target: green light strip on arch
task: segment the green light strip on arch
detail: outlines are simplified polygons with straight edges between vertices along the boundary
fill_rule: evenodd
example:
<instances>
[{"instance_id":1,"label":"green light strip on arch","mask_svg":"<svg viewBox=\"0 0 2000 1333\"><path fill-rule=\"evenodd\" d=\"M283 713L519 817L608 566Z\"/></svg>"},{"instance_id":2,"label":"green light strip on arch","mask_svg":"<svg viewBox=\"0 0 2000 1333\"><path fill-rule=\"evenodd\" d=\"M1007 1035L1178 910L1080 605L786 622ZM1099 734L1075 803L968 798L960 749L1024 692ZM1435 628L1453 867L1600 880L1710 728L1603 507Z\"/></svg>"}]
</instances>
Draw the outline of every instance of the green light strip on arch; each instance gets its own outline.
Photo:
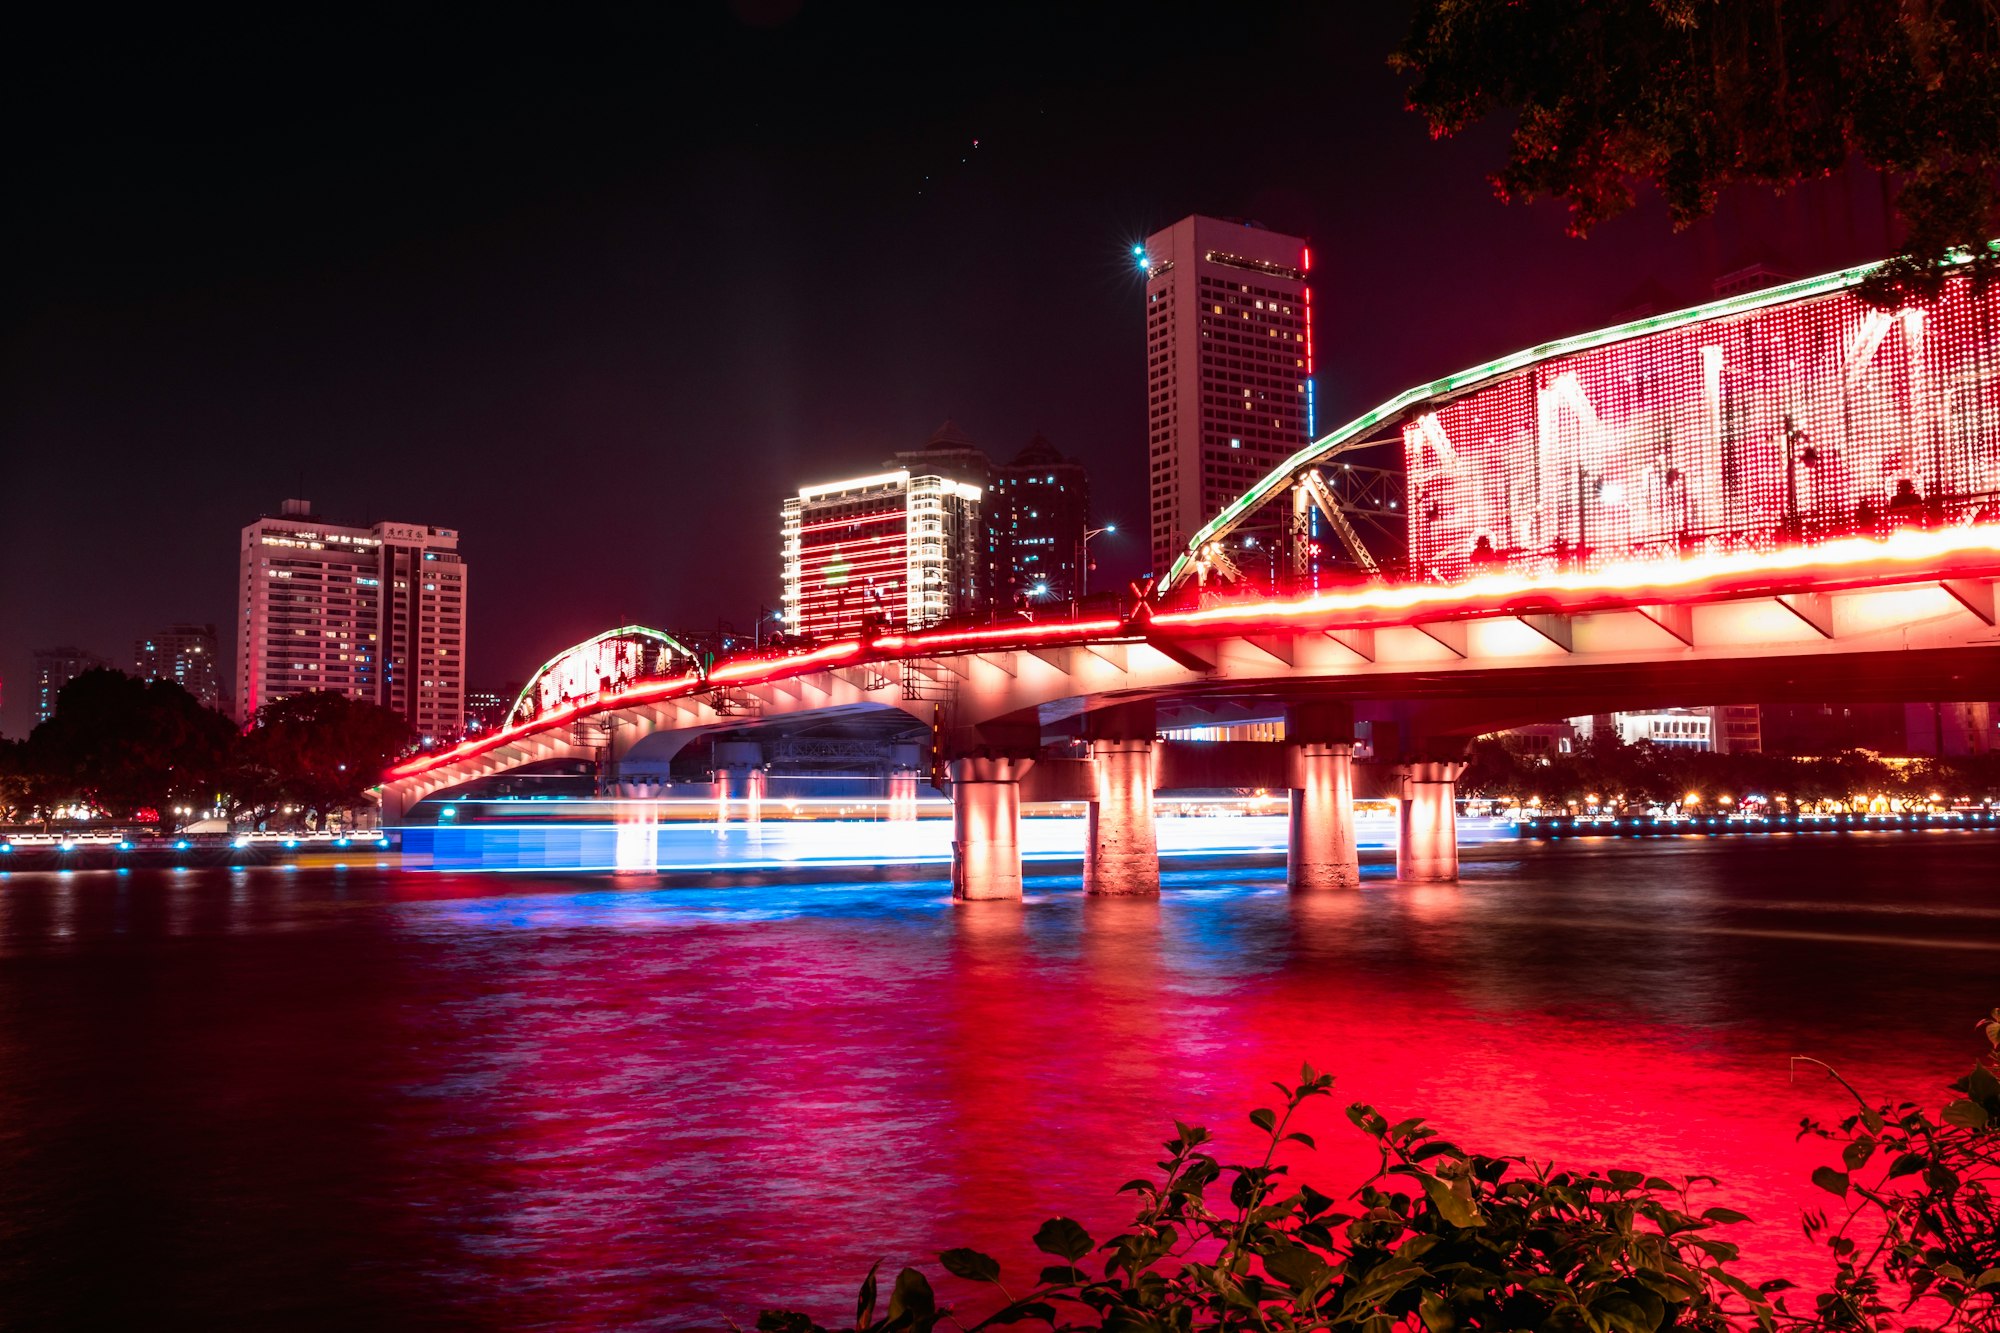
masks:
<instances>
[{"instance_id":1,"label":"green light strip on arch","mask_svg":"<svg viewBox=\"0 0 2000 1333\"><path fill-rule=\"evenodd\" d=\"M693 659L695 655L675 638L661 631L638 625L627 625L603 632L563 650L547 661L532 674L504 717L509 721L516 717L520 708L534 694L539 683L559 662L573 654L608 640L627 637L640 637L654 640L664 644L684 656Z\"/></svg>"}]
</instances>

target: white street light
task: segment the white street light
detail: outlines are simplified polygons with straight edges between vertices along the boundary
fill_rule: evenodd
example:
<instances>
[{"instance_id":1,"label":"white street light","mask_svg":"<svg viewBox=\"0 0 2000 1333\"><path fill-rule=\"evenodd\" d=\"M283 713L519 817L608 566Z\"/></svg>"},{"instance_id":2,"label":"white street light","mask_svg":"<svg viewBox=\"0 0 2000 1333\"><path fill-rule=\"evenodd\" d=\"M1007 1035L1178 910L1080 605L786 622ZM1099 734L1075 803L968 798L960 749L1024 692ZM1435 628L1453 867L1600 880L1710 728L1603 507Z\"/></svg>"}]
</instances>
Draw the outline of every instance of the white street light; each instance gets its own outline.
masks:
<instances>
[{"instance_id":1,"label":"white street light","mask_svg":"<svg viewBox=\"0 0 2000 1333\"><path fill-rule=\"evenodd\" d=\"M1116 523L1108 523L1100 527L1094 528L1086 527L1079 542L1076 577L1077 596L1078 600L1087 595L1089 566L1088 543L1093 537L1108 533L1115 534L1117 530Z\"/></svg>"}]
</instances>

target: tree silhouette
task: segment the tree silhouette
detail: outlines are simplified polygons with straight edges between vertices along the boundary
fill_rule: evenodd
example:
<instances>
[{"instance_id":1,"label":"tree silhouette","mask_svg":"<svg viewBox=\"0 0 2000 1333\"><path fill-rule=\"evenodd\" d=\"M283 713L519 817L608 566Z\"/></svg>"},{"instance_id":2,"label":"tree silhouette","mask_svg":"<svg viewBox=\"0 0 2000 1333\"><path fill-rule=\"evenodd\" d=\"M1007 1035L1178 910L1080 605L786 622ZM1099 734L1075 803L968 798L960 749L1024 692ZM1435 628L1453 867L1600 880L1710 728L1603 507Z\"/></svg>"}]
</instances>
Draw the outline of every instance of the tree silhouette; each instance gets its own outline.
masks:
<instances>
[{"instance_id":1,"label":"tree silhouette","mask_svg":"<svg viewBox=\"0 0 2000 1333\"><path fill-rule=\"evenodd\" d=\"M246 805L274 804L279 797L320 817L360 804L366 791L378 783L386 763L408 748L411 730L396 712L331 691L315 691L286 698L259 708L237 768L245 783Z\"/></svg>"},{"instance_id":2,"label":"tree silhouette","mask_svg":"<svg viewBox=\"0 0 2000 1333\"><path fill-rule=\"evenodd\" d=\"M175 807L207 808L215 805L235 735L228 718L204 706L175 682L145 682L108 668L77 675L59 694L55 713L29 735L25 765L37 780L36 802L45 808L66 801L84 801L117 818L131 818L146 810L157 810L162 827L171 830L180 824Z\"/></svg>"},{"instance_id":3,"label":"tree silhouette","mask_svg":"<svg viewBox=\"0 0 2000 1333\"><path fill-rule=\"evenodd\" d=\"M1961 250L1979 287L2000 275L2000 252L1989 246L2000 207L2000 12L1984 0L1627 0L1418 0L1411 31L1390 64L1416 77L1408 98L1438 136L1455 133L1499 111L1515 117L1507 163L1492 179L1502 199L1548 196L1566 200L1577 236L1631 206L1635 180L1656 183L1677 229L1711 212L1722 189L1738 182L1783 187L1833 172L1855 158L1901 182L1896 208L1906 228L1904 247L1861 293L1885 306L1936 293Z\"/></svg>"}]
</instances>

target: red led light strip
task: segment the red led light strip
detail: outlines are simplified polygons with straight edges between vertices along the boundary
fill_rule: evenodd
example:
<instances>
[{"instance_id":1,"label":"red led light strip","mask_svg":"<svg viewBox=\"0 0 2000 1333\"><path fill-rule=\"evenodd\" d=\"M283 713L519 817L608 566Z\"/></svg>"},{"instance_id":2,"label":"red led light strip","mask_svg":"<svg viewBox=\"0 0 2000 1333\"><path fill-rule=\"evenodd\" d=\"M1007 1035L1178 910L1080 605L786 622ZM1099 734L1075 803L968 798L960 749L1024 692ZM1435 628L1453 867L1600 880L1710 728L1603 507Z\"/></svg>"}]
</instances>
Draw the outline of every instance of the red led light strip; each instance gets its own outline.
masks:
<instances>
[{"instance_id":1,"label":"red led light strip","mask_svg":"<svg viewBox=\"0 0 2000 1333\"><path fill-rule=\"evenodd\" d=\"M1534 611L1568 613L1668 602L1686 603L1801 590L1828 591L1956 578L2000 577L2000 523L1934 532L1899 532L1885 540L1850 538L1811 548L1629 565L1549 577L1493 574L1454 584L1370 588L1285 601L1256 600L1151 616L1151 630L1182 631L1177 638L1314 624L1326 628L1386 626ZM584 715L671 697L683 697L720 684L754 685L857 660L894 660L942 651L971 651L1140 637L1141 626L1115 618L852 638L801 654L724 663L702 678L692 674L640 684L601 698L583 702L389 769L387 780L400 780L504 746L527 735L566 724Z\"/></svg>"},{"instance_id":2,"label":"red led light strip","mask_svg":"<svg viewBox=\"0 0 2000 1333\"><path fill-rule=\"evenodd\" d=\"M1941 532L1903 532L1884 540L1851 538L1808 548L1620 565L1598 570L1539 576L1500 572L1453 583L1368 588L1288 600L1257 600L1154 615L1152 625L1214 631L1314 621L1341 628L1399 624L1526 610L1576 613L1599 607L1723 599L1760 592L1829 591L1913 581L2000 574L2000 523Z\"/></svg>"}]
</instances>

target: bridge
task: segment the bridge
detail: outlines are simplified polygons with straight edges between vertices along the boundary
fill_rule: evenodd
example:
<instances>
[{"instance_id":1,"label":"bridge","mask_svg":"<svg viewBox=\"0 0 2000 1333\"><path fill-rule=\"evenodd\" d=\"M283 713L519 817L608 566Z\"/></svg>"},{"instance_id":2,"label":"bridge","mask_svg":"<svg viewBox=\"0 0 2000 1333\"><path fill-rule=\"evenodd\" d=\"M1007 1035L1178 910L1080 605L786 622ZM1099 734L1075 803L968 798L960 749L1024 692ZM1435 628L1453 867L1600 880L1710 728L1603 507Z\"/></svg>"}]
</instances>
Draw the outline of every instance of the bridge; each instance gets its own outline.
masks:
<instances>
[{"instance_id":1,"label":"bridge","mask_svg":"<svg viewBox=\"0 0 2000 1333\"><path fill-rule=\"evenodd\" d=\"M1456 878L1455 787L1470 736L1573 715L1692 703L1993 698L2000 693L2000 372L1990 331L2000 292L1974 296L1960 282L1926 310L1873 312L1851 297L1865 267L1546 346L1409 391L1290 459L1195 536L1163 580L1114 616L884 633L707 665L655 646L563 669L572 685L521 708L501 731L391 768L381 789L385 822L483 779L565 760L642 774L698 738L715 738L720 788L753 782L768 740L831 720L876 720L928 743L901 746L892 790L913 792L925 769L954 802L953 892L962 899L1020 896L1018 825L1023 801L1087 800L1084 886L1090 893L1156 892L1155 792L1229 786L1291 792L1288 882L1302 890L1358 883L1352 803L1361 794L1398 802L1398 877L1434 882ZM1395 580L1375 569L1325 472L1357 448L1401 442L1405 539ZM1161 736L1199 723L1283 718L1282 741L1162 741ZM1231 538L1269 504L1289 515L1283 546L1259 568Z\"/></svg>"}]
</instances>

